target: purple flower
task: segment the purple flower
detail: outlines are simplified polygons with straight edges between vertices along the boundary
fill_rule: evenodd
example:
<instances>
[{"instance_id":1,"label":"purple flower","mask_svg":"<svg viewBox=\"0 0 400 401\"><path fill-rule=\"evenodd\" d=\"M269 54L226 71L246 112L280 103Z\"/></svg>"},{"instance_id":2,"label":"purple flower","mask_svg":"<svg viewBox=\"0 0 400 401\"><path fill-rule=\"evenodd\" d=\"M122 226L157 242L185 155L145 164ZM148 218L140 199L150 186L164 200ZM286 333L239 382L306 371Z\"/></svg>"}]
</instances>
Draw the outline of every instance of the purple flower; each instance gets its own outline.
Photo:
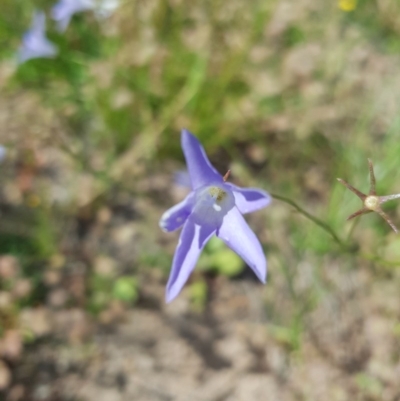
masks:
<instances>
[{"instance_id":1,"label":"purple flower","mask_svg":"<svg viewBox=\"0 0 400 401\"><path fill-rule=\"evenodd\" d=\"M191 188L191 182L189 173L185 170L180 170L174 173L174 183L182 187L187 188Z\"/></svg>"},{"instance_id":2,"label":"purple flower","mask_svg":"<svg viewBox=\"0 0 400 401\"><path fill-rule=\"evenodd\" d=\"M45 33L46 18L44 13L37 11L34 14L31 28L24 34L22 42L18 52L18 63L23 63L30 59L43 57L50 58L55 57L58 51L55 45L46 38Z\"/></svg>"},{"instance_id":3,"label":"purple flower","mask_svg":"<svg viewBox=\"0 0 400 401\"><path fill-rule=\"evenodd\" d=\"M267 265L263 250L260 243L243 218L242 214L252 212L267 206L272 198L264 191L252 188L244 189L227 182L211 165L200 142L188 130L182 130L181 142L187 164L190 177L192 190L184 200L165 212L161 218L159 225L163 230L168 232L173 231L183 226L178 245L174 257L166 292L166 301L170 302L179 294L195 266L201 251L209 239L215 234L220 238L247 263L262 283L266 280Z\"/></svg>"},{"instance_id":4,"label":"purple flower","mask_svg":"<svg viewBox=\"0 0 400 401\"><path fill-rule=\"evenodd\" d=\"M2 145L0 145L0 162L2 162L5 158L7 153L7 149Z\"/></svg>"},{"instance_id":5,"label":"purple flower","mask_svg":"<svg viewBox=\"0 0 400 401\"><path fill-rule=\"evenodd\" d=\"M52 15L53 19L57 22L58 30L62 32L65 31L73 15L76 13L96 8L95 7L95 2L92 0L60 0L57 4L53 6L52 11Z\"/></svg>"}]
</instances>

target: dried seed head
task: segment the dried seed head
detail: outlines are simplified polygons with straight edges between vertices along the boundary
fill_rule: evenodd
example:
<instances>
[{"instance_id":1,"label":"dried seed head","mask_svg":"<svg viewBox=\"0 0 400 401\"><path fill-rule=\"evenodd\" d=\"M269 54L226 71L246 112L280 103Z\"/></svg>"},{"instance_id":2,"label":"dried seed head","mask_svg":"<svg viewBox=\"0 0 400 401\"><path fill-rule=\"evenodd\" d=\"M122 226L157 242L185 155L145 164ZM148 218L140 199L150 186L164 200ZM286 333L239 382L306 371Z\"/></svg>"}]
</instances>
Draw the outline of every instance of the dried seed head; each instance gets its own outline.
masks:
<instances>
[{"instance_id":1,"label":"dried seed head","mask_svg":"<svg viewBox=\"0 0 400 401\"><path fill-rule=\"evenodd\" d=\"M379 208L380 202L379 198L378 196L370 195L365 198L364 205L368 210L375 211Z\"/></svg>"},{"instance_id":2,"label":"dried seed head","mask_svg":"<svg viewBox=\"0 0 400 401\"><path fill-rule=\"evenodd\" d=\"M379 214L391 227L397 234L398 232L397 228L390 219L382 209L380 205L390 200L400 198L400 194L396 194L384 196L377 196L375 187L376 183L372 160L368 159L370 178L370 189L368 194L364 194L342 179L338 178L338 181L359 197L363 203L363 208L350 215L346 220L349 220L353 218L370 212L375 212Z\"/></svg>"}]
</instances>

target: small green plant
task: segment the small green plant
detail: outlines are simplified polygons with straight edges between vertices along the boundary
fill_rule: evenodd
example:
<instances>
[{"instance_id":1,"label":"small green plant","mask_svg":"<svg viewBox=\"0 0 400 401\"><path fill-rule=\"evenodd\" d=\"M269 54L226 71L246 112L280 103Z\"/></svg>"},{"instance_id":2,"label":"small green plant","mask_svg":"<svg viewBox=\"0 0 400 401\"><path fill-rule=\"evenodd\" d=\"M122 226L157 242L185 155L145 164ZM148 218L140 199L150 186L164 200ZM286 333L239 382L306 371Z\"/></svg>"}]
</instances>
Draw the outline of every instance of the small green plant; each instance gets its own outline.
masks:
<instances>
[{"instance_id":1,"label":"small green plant","mask_svg":"<svg viewBox=\"0 0 400 401\"><path fill-rule=\"evenodd\" d=\"M138 297L138 284L136 279L130 276L122 276L117 279L113 285L112 294L115 299L130 303L132 303L136 301Z\"/></svg>"}]
</instances>

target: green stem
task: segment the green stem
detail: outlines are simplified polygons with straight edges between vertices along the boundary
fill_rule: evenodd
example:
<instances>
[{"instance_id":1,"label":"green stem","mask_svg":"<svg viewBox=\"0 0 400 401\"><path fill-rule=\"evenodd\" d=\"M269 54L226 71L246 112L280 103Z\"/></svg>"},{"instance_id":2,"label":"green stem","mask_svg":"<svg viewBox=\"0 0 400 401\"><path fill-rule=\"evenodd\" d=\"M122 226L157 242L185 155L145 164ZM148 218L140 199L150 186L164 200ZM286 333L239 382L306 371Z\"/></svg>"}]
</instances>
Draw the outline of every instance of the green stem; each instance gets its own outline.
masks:
<instances>
[{"instance_id":1,"label":"green stem","mask_svg":"<svg viewBox=\"0 0 400 401\"><path fill-rule=\"evenodd\" d=\"M376 255L369 254L365 253L360 253L359 255L362 259L374 262L378 262L387 267L399 267L400 265L400 259L399 261L389 260L382 259L382 258Z\"/></svg>"},{"instance_id":2,"label":"green stem","mask_svg":"<svg viewBox=\"0 0 400 401\"><path fill-rule=\"evenodd\" d=\"M320 227L328 233L340 247L347 251L350 249L339 237L335 232L328 224L314 216L309 213L289 198L274 193L270 193L271 196L276 199L286 203L290 205L296 209L300 213Z\"/></svg>"},{"instance_id":3,"label":"green stem","mask_svg":"<svg viewBox=\"0 0 400 401\"><path fill-rule=\"evenodd\" d=\"M353 219L353 222L347 236L346 242L347 240L347 242L350 241L350 240L357 225L359 221L359 219Z\"/></svg>"},{"instance_id":4,"label":"green stem","mask_svg":"<svg viewBox=\"0 0 400 401\"><path fill-rule=\"evenodd\" d=\"M329 233L334 240L346 253L348 252L353 253L357 249L352 247L345 244L328 224L314 216L309 213L292 200L291 199L274 193L270 193L271 196L276 199L286 203L294 207L297 211L316 224L328 233ZM358 256L363 259L366 260L380 263L388 267L393 267L400 266L400 261L391 261L383 259L379 256L365 253L358 253ZM355 221L350 231L348 236L348 240L349 240L354 229L358 221Z\"/></svg>"}]
</instances>

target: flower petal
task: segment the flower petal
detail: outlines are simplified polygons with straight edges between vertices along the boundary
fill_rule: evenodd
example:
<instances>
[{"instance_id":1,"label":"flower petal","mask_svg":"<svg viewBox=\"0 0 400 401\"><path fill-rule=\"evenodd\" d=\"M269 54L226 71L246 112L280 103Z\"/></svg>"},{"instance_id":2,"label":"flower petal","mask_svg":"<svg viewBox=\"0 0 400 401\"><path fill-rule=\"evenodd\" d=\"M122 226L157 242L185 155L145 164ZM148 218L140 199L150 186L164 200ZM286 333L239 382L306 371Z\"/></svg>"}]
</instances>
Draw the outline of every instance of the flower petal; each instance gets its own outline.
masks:
<instances>
[{"instance_id":1,"label":"flower petal","mask_svg":"<svg viewBox=\"0 0 400 401\"><path fill-rule=\"evenodd\" d=\"M43 33L44 34L46 26L46 17L44 12L42 11L35 11L33 17L32 25L31 27L32 31L37 32Z\"/></svg>"},{"instance_id":2,"label":"flower petal","mask_svg":"<svg viewBox=\"0 0 400 401\"><path fill-rule=\"evenodd\" d=\"M186 221L192 210L192 208L194 193L192 192L181 202L166 211L162 216L160 220L159 225L162 230L166 232L170 232L175 230L181 227Z\"/></svg>"},{"instance_id":3,"label":"flower petal","mask_svg":"<svg viewBox=\"0 0 400 401\"><path fill-rule=\"evenodd\" d=\"M74 11L68 3L64 0L61 0L53 6L51 11L52 17L57 23L58 30L61 32L64 32L69 24L71 18L75 11Z\"/></svg>"},{"instance_id":4,"label":"flower petal","mask_svg":"<svg viewBox=\"0 0 400 401\"><path fill-rule=\"evenodd\" d=\"M179 170L174 173L174 183L182 187L191 188L191 182L189 172L188 174L187 170Z\"/></svg>"},{"instance_id":5,"label":"flower petal","mask_svg":"<svg viewBox=\"0 0 400 401\"><path fill-rule=\"evenodd\" d=\"M208 240L214 233L216 229L206 226L196 225L190 217L185 224L181 233L179 242L175 254L167 286L166 295L166 302L169 303L177 296L183 287L194 268L201 251Z\"/></svg>"},{"instance_id":6,"label":"flower petal","mask_svg":"<svg viewBox=\"0 0 400 401\"><path fill-rule=\"evenodd\" d=\"M237 186L230 183L225 183L230 187L233 192L235 199L235 203L239 210L243 214L253 212L267 206L271 203L271 196L266 192L262 190L254 188L241 188Z\"/></svg>"},{"instance_id":7,"label":"flower petal","mask_svg":"<svg viewBox=\"0 0 400 401\"><path fill-rule=\"evenodd\" d=\"M265 283L267 270L267 265L264 253L260 243L253 231L250 228L239 211L237 207L233 207L226 215L220 228L217 232L217 236L221 238L224 242L244 260L262 282Z\"/></svg>"},{"instance_id":8,"label":"flower petal","mask_svg":"<svg viewBox=\"0 0 400 401\"><path fill-rule=\"evenodd\" d=\"M52 15L53 19L57 22L57 27L60 32L64 32L68 26L71 19L74 14L91 9L95 8L96 3L92 0L59 0L59 2L54 5L52 9Z\"/></svg>"},{"instance_id":9,"label":"flower petal","mask_svg":"<svg viewBox=\"0 0 400 401\"><path fill-rule=\"evenodd\" d=\"M181 134L181 143L191 180L192 188L196 189L202 186L212 183L222 183L223 181L222 177L214 168L209 161L203 147L194 135L184 128Z\"/></svg>"},{"instance_id":10,"label":"flower petal","mask_svg":"<svg viewBox=\"0 0 400 401\"><path fill-rule=\"evenodd\" d=\"M28 60L33 58L46 57L50 58L56 56L58 51L56 46L45 37L45 25L46 21L44 12L40 11L36 11L33 16L32 27L23 35L22 43L18 51L17 57L18 59L18 63L21 64Z\"/></svg>"},{"instance_id":11,"label":"flower petal","mask_svg":"<svg viewBox=\"0 0 400 401\"><path fill-rule=\"evenodd\" d=\"M6 148L2 145L0 145L0 162L2 162L6 156L7 152L7 148Z\"/></svg>"}]
</instances>

